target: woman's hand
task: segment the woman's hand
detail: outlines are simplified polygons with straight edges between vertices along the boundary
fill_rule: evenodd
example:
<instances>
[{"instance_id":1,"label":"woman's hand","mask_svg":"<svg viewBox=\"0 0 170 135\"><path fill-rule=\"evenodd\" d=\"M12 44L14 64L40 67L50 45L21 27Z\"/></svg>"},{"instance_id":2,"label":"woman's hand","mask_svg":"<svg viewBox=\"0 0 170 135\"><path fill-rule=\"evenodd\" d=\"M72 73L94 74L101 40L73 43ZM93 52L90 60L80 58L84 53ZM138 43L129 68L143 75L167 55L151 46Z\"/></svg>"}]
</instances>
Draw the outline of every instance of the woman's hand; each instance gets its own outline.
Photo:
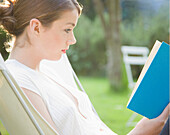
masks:
<instances>
[{"instance_id":1,"label":"woman's hand","mask_svg":"<svg viewBox=\"0 0 170 135\"><path fill-rule=\"evenodd\" d=\"M138 124L136 126L128 135L159 135L162 129L168 118L168 115L170 115L170 103L169 103L162 113L156 118L152 119L144 118L138 122Z\"/></svg>"}]
</instances>

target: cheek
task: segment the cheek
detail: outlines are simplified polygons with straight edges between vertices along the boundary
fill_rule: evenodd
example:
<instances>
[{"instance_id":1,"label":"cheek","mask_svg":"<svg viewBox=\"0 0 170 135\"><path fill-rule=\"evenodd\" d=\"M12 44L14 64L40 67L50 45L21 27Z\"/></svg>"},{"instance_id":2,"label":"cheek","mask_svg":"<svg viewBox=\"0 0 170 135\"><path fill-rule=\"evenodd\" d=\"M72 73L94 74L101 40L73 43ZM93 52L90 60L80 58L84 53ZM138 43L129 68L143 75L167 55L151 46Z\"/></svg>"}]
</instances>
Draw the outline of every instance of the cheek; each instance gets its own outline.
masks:
<instances>
[{"instance_id":1,"label":"cheek","mask_svg":"<svg viewBox=\"0 0 170 135\"><path fill-rule=\"evenodd\" d=\"M49 36L49 42L52 44L56 45L57 44L59 46L63 46L65 44L66 40L66 36L63 34L61 33L63 32L59 32L57 33L53 33L49 34L52 36Z\"/></svg>"},{"instance_id":2,"label":"cheek","mask_svg":"<svg viewBox=\"0 0 170 135\"><path fill-rule=\"evenodd\" d=\"M52 48L56 50L56 49L60 49L63 45L64 44L64 40L62 36L58 35L49 35L51 36L46 36L46 39L44 39L45 41L43 44L45 43L47 47L51 49Z\"/></svg>"}]
</instances>

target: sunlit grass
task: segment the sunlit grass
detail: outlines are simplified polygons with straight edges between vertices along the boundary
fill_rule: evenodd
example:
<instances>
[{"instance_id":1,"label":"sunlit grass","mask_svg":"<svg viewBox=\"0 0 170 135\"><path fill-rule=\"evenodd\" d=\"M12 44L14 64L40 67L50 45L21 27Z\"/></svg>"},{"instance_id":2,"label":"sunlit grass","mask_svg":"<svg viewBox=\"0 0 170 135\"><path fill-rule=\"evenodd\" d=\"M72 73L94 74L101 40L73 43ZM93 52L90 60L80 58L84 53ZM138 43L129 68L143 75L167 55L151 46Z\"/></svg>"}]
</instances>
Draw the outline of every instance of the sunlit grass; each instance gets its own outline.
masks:
<instances>
[{"instance_id":1,"label":"sunlit grass","mask_svg":"<svg viewBox=\"0 0 170 135\"><path fill-rule=\"evenodd\" d=\"M125 135L134 127L127 127L126 124L128 120L132 115L133 114L130 110L126 109L126 107L131 91L125 90L121 93L115 93L109 89L109 85L107 79L103 78L98 78L84 77L80 77L80 80L90 99L102 121L115 132L119 135ZM3 135L8 135L6 131L3 127L1 123L0 124L0 131L2 134ZM135 120L136 122L140 120L141 116L137 116Z\"/></svg>"},{"instance_id":2,"label":"sunlit grass","mask_svg":"<svg viewBox=\"0 0 170 135\"><path fill-rule=\"evenodd\" d=\"M5 128L3 126L1 122L0 123L0 131L2 135L9 135Z\"/></svg>"}]
</instances>

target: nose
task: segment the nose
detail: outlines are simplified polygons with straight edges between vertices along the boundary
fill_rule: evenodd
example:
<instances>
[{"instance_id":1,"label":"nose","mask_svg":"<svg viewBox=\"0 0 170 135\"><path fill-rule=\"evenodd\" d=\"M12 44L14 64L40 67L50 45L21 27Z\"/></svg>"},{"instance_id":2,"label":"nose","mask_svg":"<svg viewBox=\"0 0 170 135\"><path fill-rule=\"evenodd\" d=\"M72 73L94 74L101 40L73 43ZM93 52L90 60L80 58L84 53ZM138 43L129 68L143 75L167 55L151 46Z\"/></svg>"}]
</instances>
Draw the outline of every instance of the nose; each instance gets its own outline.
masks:
<instances>
[{"instance_id":1,"label":"nose","mask_svg":"<svg viewBox=\"0 0 170 135\"><path fill-rule=\"evenodd\" d=\"M72 36L67 42L67 45L72 45L76 43L77 42L75 37L73 33Z\"/></svg>"}]
</instances>

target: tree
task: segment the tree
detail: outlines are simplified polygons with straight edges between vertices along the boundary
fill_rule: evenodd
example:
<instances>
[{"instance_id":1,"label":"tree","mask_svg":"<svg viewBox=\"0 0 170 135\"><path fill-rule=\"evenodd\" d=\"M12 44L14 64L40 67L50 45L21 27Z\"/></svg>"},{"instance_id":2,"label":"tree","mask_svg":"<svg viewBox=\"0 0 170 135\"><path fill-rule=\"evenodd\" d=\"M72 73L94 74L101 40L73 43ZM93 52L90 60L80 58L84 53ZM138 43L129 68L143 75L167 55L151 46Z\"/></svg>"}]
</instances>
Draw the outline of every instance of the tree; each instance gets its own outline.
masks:
<instances>
[{"instance_id":1,"label":"tree","mask_svg":"<svg viewBox=\"0 0 170 135\"><path fill-rule=\"evenodd\" d=\"M101 20L104 31L105 32L107 56L107 73L111 87L113 90L118 91L122 86L122 63L121 48L120 35L120 31L121 13L120 0L93 0L94 2L95 7L96 11L99 16ZM108 20L105 16L105 13L108 14Z\"/></svg>"},{"instance_id":2,"label":"tree","mask_svg":"<svg viewBox=\"0 0 170 135\"><path fill-rule=\"evenodd\" d=\"M5 61L8 57L9 53L7 52L6 48L8 48L8 43L6 42L10 42L8 41L12 38L11 37L6 31L3 31L5 30L0 27L0 52L2 56L4 59Z\"/></svg>"},{"instance_id":3,"label":"tree","mask_svg":"<svg viewBox=\"0 0 170 135\"><path fill-rule=\"evenodd\" d=\"M78 0L78 2L81 2L79 3L83 5L83 14L84 14L90 18L92 20L94 20L96 15L93 4L93 1L91 0Z\"/></svg>"}]
</instances>

